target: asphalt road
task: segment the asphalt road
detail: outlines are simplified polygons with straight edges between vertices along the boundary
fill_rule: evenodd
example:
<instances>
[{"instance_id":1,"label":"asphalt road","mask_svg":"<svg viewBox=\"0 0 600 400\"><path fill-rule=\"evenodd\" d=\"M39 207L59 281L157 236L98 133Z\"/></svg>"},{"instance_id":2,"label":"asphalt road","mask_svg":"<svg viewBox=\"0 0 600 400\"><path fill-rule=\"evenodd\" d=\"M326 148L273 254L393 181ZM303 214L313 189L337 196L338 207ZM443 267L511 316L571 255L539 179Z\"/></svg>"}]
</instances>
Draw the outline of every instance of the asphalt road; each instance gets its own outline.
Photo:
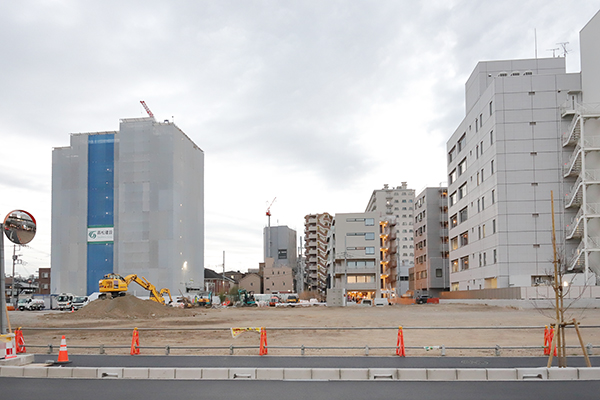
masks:
<instances>
[{"instance_id":1,"label":"asphalt road","mask_svg":"<svg viewBox=\"0 0 600 400\"><path fill-rule=\"evenodd\" d=\"M0 395L1 399L87 400L125 399L130 400L165 399L204 399L217 400L224 399L296 400L319 399L335 400L362 399L382 399L473 400L538 399L551 400L558 399L597 400L600 392L600 381L555 381L533 382L529 381L477 382L381 382L363 381L359 382L289 381L191 381L122 380L50 379L20 378L0 378Z\"/></svg>"},{"instance_id":2,"label":"asphalt road","mask_svg":"<svg viewBox=\"0 0 600 400\"><path fill-rule=\"evenodd\" d=\"M73 355L68 357L71 362L70 367L183 367L207 367L224 368L231 367L246 368L250 367L263 368L506 368L529 367L545 367L547 363L547 357L373 357L369 356L355 357L326 357L304 356L293 357L271 356L155 356L88 355ZM568 357L567 366L572 367L585 367L584 357ZM41 363L47 360L57 360L57 355L36 354L35 363ZM591 357L591 366L600 366L600 357ZM552 365L557 366L556 358Z\"/></svg>"}]
</instances>

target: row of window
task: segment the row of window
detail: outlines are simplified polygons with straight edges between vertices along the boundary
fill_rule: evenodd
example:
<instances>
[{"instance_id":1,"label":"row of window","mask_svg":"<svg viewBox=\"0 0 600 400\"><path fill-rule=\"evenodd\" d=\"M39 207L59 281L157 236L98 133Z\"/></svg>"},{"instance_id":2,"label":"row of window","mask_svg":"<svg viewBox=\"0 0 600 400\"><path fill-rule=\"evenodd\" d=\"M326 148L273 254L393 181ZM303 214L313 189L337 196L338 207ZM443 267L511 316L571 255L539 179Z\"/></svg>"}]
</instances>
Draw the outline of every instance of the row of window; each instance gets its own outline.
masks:
<instances>
[{"instance_id":1,"label":"row of window","mask_svg":"<svg viewBox=\"0 0 600 400\"><path fill-rule=\"evenodd\" d=\"M463 271L469 269L469 256L464 256L459 259L455 259L451 261L451 272L457 272ZM488 252L479 252L477 258L474 253L470 258L477 259L478 257L478 267L487 266L488 256L487 258ZM492 264L496 264L498 261L497 254L497 250L493 249L491 253L492 260L490 260Z\"/></svg>"},{"instance_id":2,"label":"row of window","mask_svg":"<svg viewBox=\"0 0 600 400\"><path fill-rule=\"evenodd\" d=\"M375 276L373 275L350 275L348 276L347 277L347 283L371 283L375 282Z\"/></svg>"},{"instance_id":3,"label":"row of window","mask_svg":"<svg viewBox=\"0 0 600 400\"><path fill-rule=\"evenodd\" d=\"M452 148L448 154L448 163L451 163L456 156L463 150L465 149L466 143L466 136L467 132L464 132L458 141L456 145L452 147ZM477 117L475 119L475 123L474 123L476 134L483 125L483 112ZM493 111L493 104L491 101L489 104L489 116L491 116ZM490 144L493 144L493 131L490 131ZM467 130L471 131L472 127L470 124ZM483 148L483 141L481 145Z\"/></svg>"},{"instance_id":4,"label":"row of window","mask_svg":"<svg viewBox=\"0 0 600 400\"><path fill-rule=\"evenodd\" d=\"M345 236L364 236L364 239L367 240L374 240L375 236L375 233L373 232L350 232L345 234L347 235Z\"/></svg>"},{"instance_id":5,"label":"row of window","mask_svg":"<svg viewBox=\"0 0 600 400\"><path fill-rule=\"evenodd\" d=\"M450 239L450 246L452 250L456 250L460 247L465 246L469 244L469 232L465 231L459 235ZM486 224L481 224L483 225L478 226L478 239L482 239L486 237ZM492 234L495 234L497 229L496 225L496 221L494 218L492 221ZM471 231L474 232L474 226Z\"/></svg>"},{"instance_id":6,"label":"row of window","mask_svg":"<svg viewBox=\"0 0 600 400\"><path fill-rule=\"evenodd\" d=\"M347 217L346 222L364 222L365 226L374 226L374 218L348 218Z\"/></svg>"}]
</instances>

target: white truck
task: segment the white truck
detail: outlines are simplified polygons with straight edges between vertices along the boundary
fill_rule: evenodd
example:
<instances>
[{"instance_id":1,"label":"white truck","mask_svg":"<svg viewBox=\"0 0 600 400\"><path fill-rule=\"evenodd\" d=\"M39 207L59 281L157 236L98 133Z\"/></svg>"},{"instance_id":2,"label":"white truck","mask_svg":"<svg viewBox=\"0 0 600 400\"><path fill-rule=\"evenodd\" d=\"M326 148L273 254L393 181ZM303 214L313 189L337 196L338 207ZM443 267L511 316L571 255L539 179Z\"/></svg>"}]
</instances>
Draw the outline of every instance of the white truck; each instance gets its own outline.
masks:
<instances>
[{"instance_id":1,"label":"white truck","mask_svg":"<svg viewBox=\"0 0 600 400\"><path fill-rule=\"evenodd\" d=\"M72 305L75 310L78 310L83 307L89 303L89 298L86 296L74 296L73 300L72 301Z\"/></svg>"},{"instance_id":2,"label":"white truck","mask_svg":"<svg viewBox=\"0 0 600 400\"><path fill-rule=\"evenodd\" d=\"M45 304L43 300L39 299L28 298L26 299L20 299L18 302L17 306L18 310L22 311L27 310L41 310L45 308Z\"/></svg>"},{"instance_id":3,"label":"white truck","mask_svg":"<svg viewBox=\"0 0 600 400\"><path fill-rule=\"evenodd\" d=\"M57 298L57 308L62 311L63 310L71 310L73 304L72 303L74 296L73 294L69 293L61 293Z\"/></svg>"}]
</instances>

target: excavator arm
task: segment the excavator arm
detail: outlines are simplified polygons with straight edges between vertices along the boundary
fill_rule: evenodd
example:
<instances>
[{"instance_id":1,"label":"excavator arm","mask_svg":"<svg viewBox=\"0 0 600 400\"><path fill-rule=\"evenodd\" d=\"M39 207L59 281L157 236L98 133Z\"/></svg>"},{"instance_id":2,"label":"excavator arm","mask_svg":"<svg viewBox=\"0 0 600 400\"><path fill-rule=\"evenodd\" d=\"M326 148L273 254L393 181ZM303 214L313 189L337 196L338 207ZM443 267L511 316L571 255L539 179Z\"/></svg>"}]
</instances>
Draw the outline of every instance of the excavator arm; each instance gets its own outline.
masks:
<instances>
[{"instance_id":1,"label":"excavator arm","mask_svg":"<svg viewBox=\"0 0 600 400\"><path fill-rule=\"evenodd\" d=\"M123 278L128 285L132 282L134 282L150 292L150 299L164 305L166 304L163 295L164 293L168 294L170 300L168 304L172 303L172 298L169 289L164 288L158 291L155 286L148 281L145 277L139 277L135 274L131 274Z\"/></svg>"}]
</instances>

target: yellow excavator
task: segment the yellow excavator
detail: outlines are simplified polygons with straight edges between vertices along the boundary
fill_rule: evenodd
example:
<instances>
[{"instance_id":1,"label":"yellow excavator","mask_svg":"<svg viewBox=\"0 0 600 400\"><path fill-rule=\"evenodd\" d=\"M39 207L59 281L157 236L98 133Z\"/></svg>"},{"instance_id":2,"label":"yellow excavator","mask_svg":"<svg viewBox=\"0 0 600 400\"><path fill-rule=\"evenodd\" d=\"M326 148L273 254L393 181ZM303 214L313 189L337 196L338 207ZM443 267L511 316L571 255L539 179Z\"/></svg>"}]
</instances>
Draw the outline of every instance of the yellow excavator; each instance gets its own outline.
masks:
<instances>
[{"instance_id":1,"label":"yellow excavator","mask_svg":"<svg viewBox=\"0 0 600 400\"><path fill-rule=\"evenodd\" d=\"M128 285L132 282L134 282L150 292L150 299L161 304L166 305L163 295L167 294L169 298L169 304L173 302L169 289L165 288L159 290L144 277L139 277L135 274L128 275L124 277L118 274L112 273L104 276L99 282L100 298L112 297L116 297L125 295L128 289Z\"/></svg>"}]
</instances>

